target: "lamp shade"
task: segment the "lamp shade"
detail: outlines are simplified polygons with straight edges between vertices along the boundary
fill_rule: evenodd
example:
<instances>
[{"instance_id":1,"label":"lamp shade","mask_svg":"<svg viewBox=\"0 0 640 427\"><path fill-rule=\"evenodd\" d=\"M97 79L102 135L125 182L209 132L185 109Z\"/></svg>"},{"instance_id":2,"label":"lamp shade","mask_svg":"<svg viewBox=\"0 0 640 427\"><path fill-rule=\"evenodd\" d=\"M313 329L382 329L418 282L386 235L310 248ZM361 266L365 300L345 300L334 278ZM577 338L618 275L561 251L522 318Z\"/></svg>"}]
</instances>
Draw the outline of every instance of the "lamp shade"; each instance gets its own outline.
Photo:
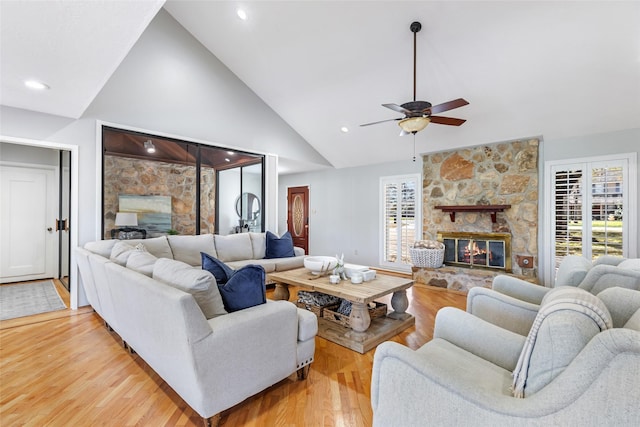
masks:
<instances>
[{"instance_id":1,"label":"lamp shade","mask_svg":"<svg viewBox=\"0 0 640 427\"><path fill-rule=\"evenodd\" d=\"M138 224L137 217L137 213L121 212L117 212L115 220L115 226L137 226Z\"/></svg>"},{"instance_id":2,"label":"lamp shade","mask_svg":"<svg viewBox=\"0 0 640 427\"><path fill-rule=\"evenodd\" d=\"M414 117L406 118L400 121L399 125L405 132L410 133L414 133L423 130L430 123L430 119L427 117L423 117Z\"/></svg>"}]
</instances>

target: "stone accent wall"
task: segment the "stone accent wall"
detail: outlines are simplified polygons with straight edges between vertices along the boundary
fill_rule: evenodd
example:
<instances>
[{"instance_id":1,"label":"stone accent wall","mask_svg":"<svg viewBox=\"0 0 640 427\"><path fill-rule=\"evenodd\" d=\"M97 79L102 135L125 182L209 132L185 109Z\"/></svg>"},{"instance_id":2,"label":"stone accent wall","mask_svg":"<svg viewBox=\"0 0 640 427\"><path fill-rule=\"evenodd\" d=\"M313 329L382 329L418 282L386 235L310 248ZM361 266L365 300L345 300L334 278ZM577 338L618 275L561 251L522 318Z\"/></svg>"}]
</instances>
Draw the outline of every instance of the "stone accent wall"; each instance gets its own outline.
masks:
<instances>
[{"instance_id":1,"label":"stone accent wall","mask_svg":"<svg viewBox=\"0 0 640 427\"><path fill-rule=\"evenodd\" d=\"M538 161L539 141L534 139L478 146L452 151L423 155L423 239L436 240L438 231L455 232L477 232L482 233L507 232L512 234L512 270L514 274L531 278L537 276L538 194ZM496 223L492 223L490 213L457 213L455 223L451 222L449 214L434 208L439 205L511 205L510 209L498 214ZM534 269L524 269L517 265L517 255L534 257ZM467 274L473 274L473 270L466 269Z\"/></svg>"},{"instance_id":2,"label":"stone accent wall","mask_svg":"<svg viewBox=\"0 0 640 427\"><path fill-rule=\"evenodd\" d=\"M112 156L104 156L104 207L105 223L104 238L110 238L110 230L114 228L115 215L118 211L118 196L122 194L171 196L172 202L171 228L175 230L180 234L191 235L195 234L196 212L195 204L196 200L196 170L195 165L186 165ZM215 206L214 200L215 190L215 170L208 168L202 168L201 189L201 233L214 232Z\"/></svg>"}]
</instances>

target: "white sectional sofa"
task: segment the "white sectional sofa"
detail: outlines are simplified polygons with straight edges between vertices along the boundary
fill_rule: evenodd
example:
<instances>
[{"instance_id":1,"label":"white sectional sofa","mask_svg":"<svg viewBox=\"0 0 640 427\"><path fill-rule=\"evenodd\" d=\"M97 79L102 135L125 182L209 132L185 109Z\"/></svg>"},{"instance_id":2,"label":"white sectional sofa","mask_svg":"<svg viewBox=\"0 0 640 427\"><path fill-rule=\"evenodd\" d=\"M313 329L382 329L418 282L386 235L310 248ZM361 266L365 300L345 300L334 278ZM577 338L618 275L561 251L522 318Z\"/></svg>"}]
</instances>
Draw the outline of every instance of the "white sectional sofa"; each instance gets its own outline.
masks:
<instances>
[{"instance_id":1,"label":"white sectional sofa","mask_svg":"<svg viewBox=\"0 0 640 427\"><path fill-rule=\"evenodd\" d=\"M282 271L302 267L305 254L302 248L294 247L295 257L265 259L266 247L266 233L251 233L228 234L227 236L207 234L192 236L174 235L164 236L148 239L127 240L126 242L132 245L142 243L147 251L157 257L174 259L195 266L201 266L201 252L204 252L223 261L232 268L237 269L249 264L261 265L267 274L276 271ZM106 258L110 257L113 247L119 240L103 240L86 243L85 248Z\"/></svg>"},{"instance_id":2,"label":"white sectional sofa","mask_svg":"<svg viewBox=\"0 0 640 427\"><path fill-rule=\"evenodd\" d=\"M303 257L269 260L258 258L264 251L264 233L247 233L230 236L173 236L126 242L135 244L142 243L145 249L139 253L151 260L151 264L137 271L110 257L116 241L91 242L75 250L82 283L88 300L107 325L121 337L125 346L136 353L176 391L205 421L205 425L216 425L221 412L297 372L299 380L305 378L314 356L317 319L313 313L300 309L289 301L272 301L230 313L225 312L214 276L198 266L201 251L227 261L236 268L250 263L262 265L267 271L301 266Z\"/></svg>"}]
</instances>

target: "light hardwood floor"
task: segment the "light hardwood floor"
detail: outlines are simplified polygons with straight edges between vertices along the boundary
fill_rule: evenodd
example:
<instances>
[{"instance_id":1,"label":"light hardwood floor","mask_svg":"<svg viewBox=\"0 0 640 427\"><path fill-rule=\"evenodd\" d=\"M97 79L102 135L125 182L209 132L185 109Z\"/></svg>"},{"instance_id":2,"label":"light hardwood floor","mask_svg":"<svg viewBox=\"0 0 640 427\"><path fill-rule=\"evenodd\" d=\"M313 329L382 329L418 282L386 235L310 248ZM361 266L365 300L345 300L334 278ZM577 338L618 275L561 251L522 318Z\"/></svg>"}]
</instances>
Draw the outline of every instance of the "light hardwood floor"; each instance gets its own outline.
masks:
<instances>
[{"instance_id":1,"label":"light hardwood floor","mask_svg":"<svg viewBox=\"0 0 640 427\"><path fill-rule=\"evenodd\" d=\"M202 426L202 419L136 355L132 355L122 348L120 337L105 328L101 319L88 307L77 311L63 311L0 322L0 426ZM297 381L295 374L222 413L220 426L370 426L372 422L370 399L370 383L374 350L360 354L317 337L315 358L306 381ZM408 311L416 316L416 325L395 336L393 340L415 349L431 339L435 313L442 306L466 307L466 295L416 284L408 293L410 304ZM296 291L292 288L292 300Z\"/></svg>"}]
</instances>

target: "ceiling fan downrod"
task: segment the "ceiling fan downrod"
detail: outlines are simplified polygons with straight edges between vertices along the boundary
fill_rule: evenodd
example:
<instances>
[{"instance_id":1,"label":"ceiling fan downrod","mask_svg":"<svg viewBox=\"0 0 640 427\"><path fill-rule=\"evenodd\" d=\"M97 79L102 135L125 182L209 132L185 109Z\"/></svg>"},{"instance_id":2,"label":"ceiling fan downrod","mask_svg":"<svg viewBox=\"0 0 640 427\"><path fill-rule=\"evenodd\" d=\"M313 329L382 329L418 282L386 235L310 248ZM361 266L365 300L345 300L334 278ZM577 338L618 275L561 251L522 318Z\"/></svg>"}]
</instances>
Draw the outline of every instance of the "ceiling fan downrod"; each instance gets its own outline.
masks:
<instances>
[{"instance_id":1,"label":"ceiling fan downrod","mask_svg":"<svg viewBox=\"0 0 640 427\"><path fill-rule=\"evenodd\" d=\"M410 24L410 29L414 35L413 63L413 101L416 102L416 86L417 76L416 78L417 71L416 67L417 57L417 34L421 29L421 23L416 21Z\"/></svg>"}]
</instances>

